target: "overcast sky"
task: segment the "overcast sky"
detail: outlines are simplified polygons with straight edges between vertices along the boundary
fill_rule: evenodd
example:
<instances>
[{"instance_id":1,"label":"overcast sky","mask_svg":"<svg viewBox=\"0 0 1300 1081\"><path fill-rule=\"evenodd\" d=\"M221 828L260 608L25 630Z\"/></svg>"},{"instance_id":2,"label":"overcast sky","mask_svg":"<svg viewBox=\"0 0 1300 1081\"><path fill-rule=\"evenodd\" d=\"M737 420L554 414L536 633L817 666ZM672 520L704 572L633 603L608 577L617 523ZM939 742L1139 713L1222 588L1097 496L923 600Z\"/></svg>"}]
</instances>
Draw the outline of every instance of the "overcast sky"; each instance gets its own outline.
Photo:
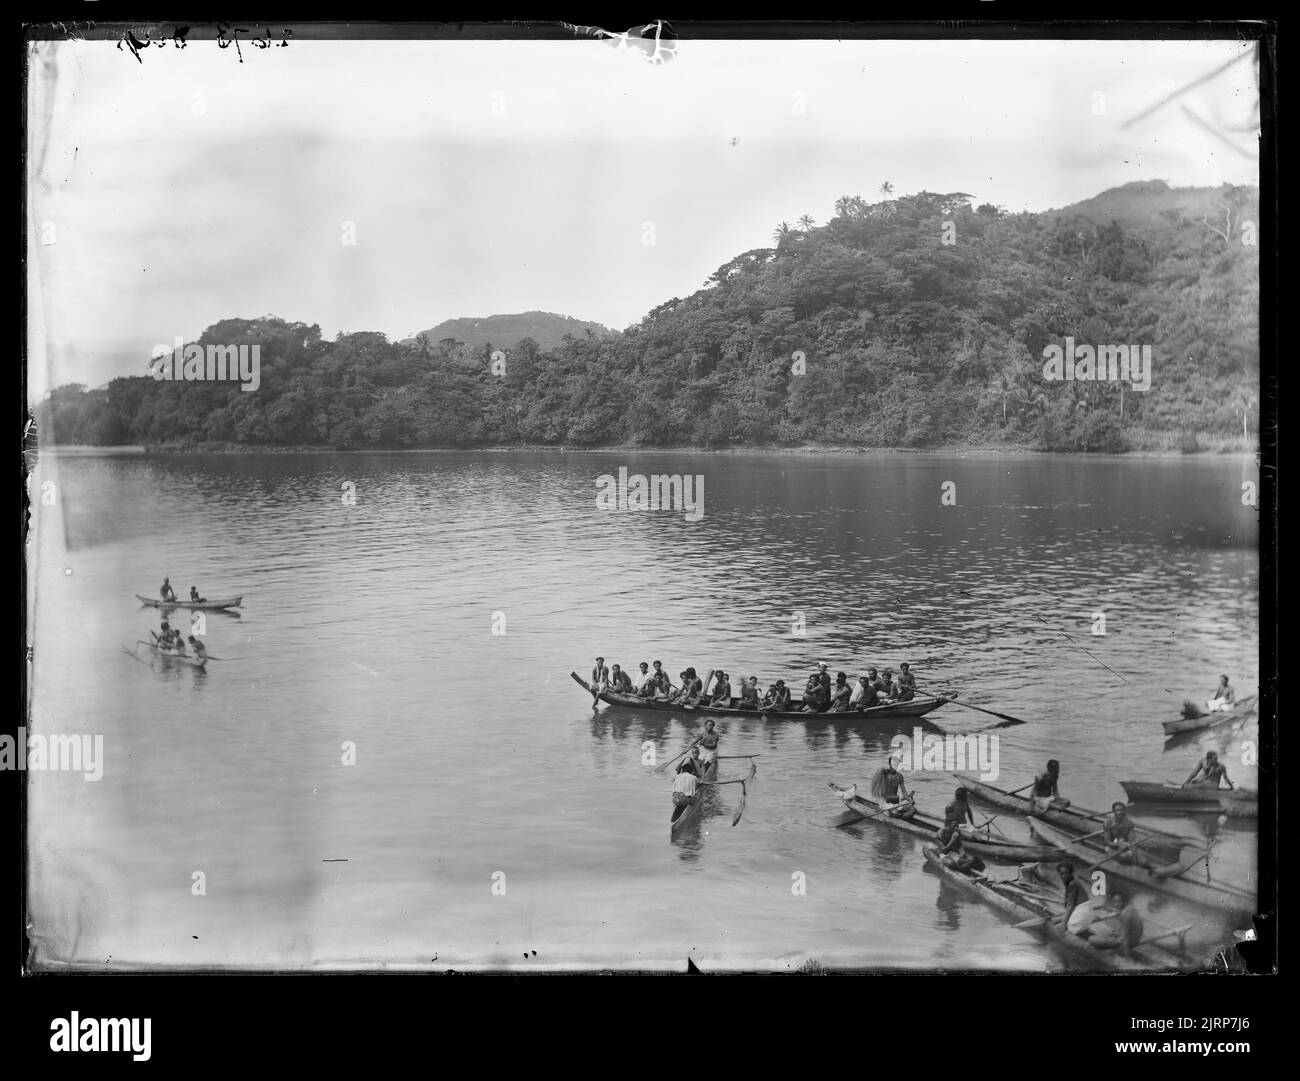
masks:
<instances>
[{"instance_id":1,"label":"overcast sky","mask_svg":"<svg viewBox=\"0 0 1300 1081\"><path fill-rule=\"evenodd\" d=\"M289 48L225 50L198 40L184 50L150 48L137 61L110 42L37 43L30 63L29 188L32 393L72 381L98 386L118 375L145 373L151 345L196 336L218 319L269 314L320 325L326 336L369 329L404 338L448 318L541 309L624 328L669 297L689 295L719 266L744 250L770 246L774 225L809 213L821 225L842 193L871 198L887 180L896 194L961 191L1012 210L1057 208L1131 181L1161 179L1179 187L1259 182L1253 134L1256 91L1248 58L1184 94L1201 77L1251 50L1230 42L681 42L672 62L652 66L641 53L598 42L295 42ZM1137 124L1124 124L1168 98L1168 104Z\"/></svg>"}]
</instances>

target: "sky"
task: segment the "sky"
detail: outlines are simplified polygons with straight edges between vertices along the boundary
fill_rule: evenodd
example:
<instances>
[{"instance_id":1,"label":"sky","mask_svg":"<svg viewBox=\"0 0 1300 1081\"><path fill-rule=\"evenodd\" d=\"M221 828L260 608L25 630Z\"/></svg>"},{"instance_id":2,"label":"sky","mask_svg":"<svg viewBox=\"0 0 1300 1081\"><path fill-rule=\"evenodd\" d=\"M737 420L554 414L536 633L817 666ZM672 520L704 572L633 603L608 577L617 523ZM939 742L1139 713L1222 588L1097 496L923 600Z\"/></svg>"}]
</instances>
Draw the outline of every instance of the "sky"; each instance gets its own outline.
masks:
<instances>
[{"instance_id":1,"label":"sky","mask_svg":"<svg viewBox=\"0 0 1300 1081\"><path fill-rule=\"evenodd\" d=\"M844 193L875 200L884 181L895 193L963 192L1013 211L1062 207L1131 181L1161 179L1177 187L1258 183L1256 92L1248 42L681 41L669 63L651 64L639 49L598 41L293 42L289 48L221 50L211 41L141 52L141 63L110 41L34 42L29 55L28 172L29 397L71 381L97 387L120 375L145 374L152 346L193 337L223 318L271 315L320 326L325 336L373 329L401 339L451 318L542 309L623 329L665 300L695 292L715 269L743 251L772 245L772 229L808 213L821 225Z\"/></svg>"}]
</instances>

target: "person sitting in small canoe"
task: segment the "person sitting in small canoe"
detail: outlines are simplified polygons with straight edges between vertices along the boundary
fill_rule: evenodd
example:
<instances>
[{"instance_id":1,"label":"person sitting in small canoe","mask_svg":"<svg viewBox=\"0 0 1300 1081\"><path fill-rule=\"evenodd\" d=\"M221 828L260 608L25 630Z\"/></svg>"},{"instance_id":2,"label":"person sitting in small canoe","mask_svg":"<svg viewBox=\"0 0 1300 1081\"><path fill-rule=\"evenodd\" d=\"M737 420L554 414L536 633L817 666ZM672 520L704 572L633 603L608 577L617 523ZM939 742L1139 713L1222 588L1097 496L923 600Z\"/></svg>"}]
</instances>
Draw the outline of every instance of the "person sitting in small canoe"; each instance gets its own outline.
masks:
<instances>
[{"instance_id":1,"label":"person sitting in small canoe","mask_svg":"<svg viewBox=\"0 0 1300 1081\"><path fill-rule=\"evenodd\" d=\"M192 585L190 588L190 601L193 603L204 603L207 599L201 596L200 596L196 588Z\"/></svg>"},{"instance_id":2,"label":"person sitting in small canoe","mask_svg":"<svg viewBox=\"0 0 1300 1081\"><path fill-rule=\"evenodd\" d=\"M615 693L627 695L632 694L632 682L629 676L622 670L618 664L614 664L611 670L609 681L610 690Z\"/></svg>"},{"instance_id":3,"label":"person sitting in small canoe","mask_svg":"<svg viewBox=\"0 0 1300 1081\"><path fill-rule=\"evenodd\" d=\"M172 639L172 651L177 655L182 657L187 656L184 637L179 631L174 631Z\"/></svg>"},{"instance_id":4,"label":"person sitting in small canoe","mask_svg":"<svg viewBox=\"0 0 1300 1081\"><path fill-rule=\"evenodd\" d=\"M886 766L878 770L872 779L870 791L873 798L884 803L892 805L894 809L887 812L889 817L912 818L916 812L914 796L908 791L904 776L897 768L896 763L901 762L897 756L890 756Z\"/></svg>"},{"instance_id":5,"label":"person sitting in small canoe","mask_svg":"<svg viewBox=\"0 0 1300 1081\"><path fill-rule=\"evenodd\" d=\"M969 792L964 786L960 786L955 789L954 799L946 805L944 813L945 825L955 825L960 826L966 824L975 825L974 814L969 802Z\"/></svg>"},{"instance_id":6,"label":"person sitting in small canoe","mask_svg":"<svg viewBox=\"0 0 1300 1081\"><path fill-rule=\"evenodd\" d=\"M843 712L847 711L853 688L848 684L846 673L841 671L837 673L835 685L831 689L830 703L827 712Z\"/></svg>"},{"instance_id":7,"label":"person sitting in small canoe","mask_svg":"<svg viewBox=\"0 0 1300 1081\"><path fill-rule=\"evenodd\" d=\"M651 678L656 694L660 693L665 694L669 693L672 689L671 681L667 673L663 670L662 661L656 659L652 664Z\"/></svg>"},{"instance_id":8,"label":"person sitting in small canoe","mask_svg":"<svg viewBox=\"0 0 1300 1081\"><path fill-rule=\"evenodd\" d=\"M878 697L884 689L884 683L875 667L869 667L867 671L867 679L868 683L877 694Z\"/></svg>"},{"instance_id":9,"label":"person sitting in small canoe","mask_svg":"<svg viewBox=\"0 0 1300 1081\"><path fill-rule=\"evenodd\" d=\"M1133 851L1130 847L1136 840L1134 823L1127 817L1127 806L1122 802L1117 801L1112 804L1111 813L1106 818L1101 832L1107 853L1129 850L1116 857L1118 862L1133 862Z\"/></svg>"},{"instance_id":10,"label":"person sitting in small canoe","mask_svg":"<svg viewBox=\"0 0 1300 1081\"><path fill-rule=\"evenodd\" d=\"M916 689L916 682L908 663L904 662L900 666L900 673L896 682L897 696L897 701L909 701L915 697Z\"/></svg>"},{"instance_id":11,"label":"person sitting in small canoe","mask_svg":"<svg viewBox=\"0 0 1300 1081\"><path fill-rule=\"evenodd\" d=\"M1235 691L1230 685L1228 675L1224 674L1220 678L1219 684L1212 698L1207 704L1208 709L1213 712L1231 710L1235 704Z\"/></svg>"},{"instance_id":12,"label":"person sitting in small canoe","mask_svg":"<svg viewBox=\"0 0 1300 1081\"><path fill-rule=\"evenodd\" d=\"M682 705L697 705L704 695L704 685L693 667L689 667L681 674L682 685L678 700Z\"/></svg>"},{"instance_id":13,"label":"person sitting in small canoe","mask_svg":"<svg viewBox=\"0 0 1300 1081\"><path fill-rule=\"evenodd\" d=\"M1054 808L1064 808L1069 806L1070 801L1061 798L1059 791L1059 781L1060 765L1058 760L1048 760L1045 771L1036 775L1031 787L1031 802L1034 812L1041 812Z\"/></svg>"},{"instance_id":14,"label":"person sitting in small canoe","mask_svg":"<svg viewBox=\"0 0 1300 1081\"><path fill-rule=\"evenodd\" d=\"M757 711L760 707L760 700L757 676L752 675L746 680L742 680L740 687L740 693L736 708L740 709Z\"/></svg>"},{"instance_id":15,"label":"person sitting in small canoe","mask_svg":"<svg viewBox=\"0 0 1300 1081\"><path fill-rule=\"evenodd\" d=\"M206 662L207 658L207 650L203 643L191 635L188 640L197 660L201 662Z\"/></svg>"},{"instance_id":16,"label":"person sitting in small canoe","mask_svg":"<svg viewBox=\"0 0 1300 1081\"><path fill-rule=\"evenodd\" d=\"M640 698L648 697L653 693L651 687L651 677L648 662L639 662L637 675L632 678L633 693Z\"/></svg>"},{"instance_id":17,"label":"person sitting in small canoe","mask_svg":"<svg viewBox=\"0 0 1300 1081\"><path fill-rule=\"evenodd\" d=\"M592 671L591 680L591 687L598 692L606 690L609 679L609 670L605 664L603 657L597 657Z\"/></svg>"},{"instance_id":18,"label":"person sitting in small canoe","mask_svg":"<svg viewBox=\"0 0 1300 1081\"><path fill-rule=\"evenodd\" d=\"M699 754L698 763L701 777L707 773L709 766L716 763L720 735L715 731L716 722L711 718L706 721L704 731L698 740L698 746L694 750Z\"/></svg>"},{"instance_id":19,"label":"person sitting in small canoe","mask_svg":"<svg viewBox=\"0 0 1300 1081\"><path fill-rule=\"evenodd\" d=\"M960 871L970 870L983 871L986 865L983 860L965 850L959 826L955 824L949 824L942 828L936 836L939 843L938 852L940 861L946 865Z\"/></svg>"},{"instance_id":20,"label":"person sitting in small canoe","mask_svg":"<svg viewBox=\"0 0 1300 1081\"><path fill-rule=\"evenodd\" d=\"M727 672L719 672L716 679L713 693L709 700L711 705L730 708L732 692Z\"/></svg>"},{"instance_id":21,"label":"person sitting in small canoe","mask_svg":"<svg viewBox=\"0 0 1300 1081\"><path fill-rule=\"evenodd\" d=\"M165 578L160 590L160 596L163 601L175 601L175 593L170 584L169 578Z\"/></svg>"},{"instance_id":22,"label":"person sitting in small canoe","mask_svg":"<svg viewBox=\"0 0 1300 1081\"><path fill-rule=\"evenodd\" d=\"M1087 884L1080 878L1075 876L1073 866L1065 861L1058 865L1058 871L1064 887L1064 911L1059 921L1059 925L1062 930L1083 937L1088 937L1095 914L1093 907L1093 897Z\"/></svg>"},{"instance_id":23,"label":"person sitting in small canoe","mask_svg":"<svg viewBox=\"0 0 1300 1081\"><path fill-rule=\"evenodd\" d=\"M1093 923L1089 940L1096 948L1115 949L1127 957L1142 942L1145 932L1144 924L1131 895L1123 888L1111 887L1110 892L1111 912L1096 917Z\"/></svg>"},{"instance_id":24,"label":"person sitting in small canoe","mask_svg":"<svg viewBox=\"0 0 1300 1081\"><path fill-rule=\"evenodd\" d=\"M1207 751L1204 761L1200 762L1181 787L1207 787L1215 789L1221 789L1223 781L1230 790L1236 788L1228 777L1226 769L1219 760L1217 753L1213 751Z\"/></svg>"},{"instance_id":25,"label":"person sitting in small canoe","mask_svg":"<svg viewBox=\"0 0 1300 1081\"><path fill-rule=\"evenodd\" d=\"M789 712L791 704L791 695L789 690L786 686L784 680L777 679L765 697L765 704L773 712Z\"/></svg>"},{"instance_id":26,"label":"person sitting in small canoe","mask_svg":"<svg viewBox=\"0 0 1300 1081\"><path fill-rule=\"evenodd\" d=\"M172 632L168 620L161 620L159 632L150 632L158 648L168 650L171 648L171 640Z\"/></svg>"},{"instance_id":27,"label":"person sitting in small canoe","mask_svg":"<svg viewBox=\"0 0 1300 1081\"><path fill-rule=\"evenodd\" d=\"M813 713L823 712L827 708L829 697L818 675L814 675L809 678L804 694L802 712Z\"/></svg>"},{"instance_id":28,"label":"person sitting in small canoe","mask_svg":"<svg viewBox=\"0 0 1300 1081\"><path fill-rule=\"evenodd\" d=\"M878 697L866 676L860 676L850 698L849 706L850 710L860 710L872 707L866 703L878 704Z\"/></svg>"},{"instance_id":29,"label":"person sitting in small canoe","mask_svg":"<svg viewBox=\"0 0 1300 1081\"><path fill-rule=\"evenodd\" d=\"M880 697L884 700L893 702L896 698L898 689L896 684L894 683L892 670L886 669L883 674L882 683L882 687L880 691Z\"/></svg>"}]
</instances>

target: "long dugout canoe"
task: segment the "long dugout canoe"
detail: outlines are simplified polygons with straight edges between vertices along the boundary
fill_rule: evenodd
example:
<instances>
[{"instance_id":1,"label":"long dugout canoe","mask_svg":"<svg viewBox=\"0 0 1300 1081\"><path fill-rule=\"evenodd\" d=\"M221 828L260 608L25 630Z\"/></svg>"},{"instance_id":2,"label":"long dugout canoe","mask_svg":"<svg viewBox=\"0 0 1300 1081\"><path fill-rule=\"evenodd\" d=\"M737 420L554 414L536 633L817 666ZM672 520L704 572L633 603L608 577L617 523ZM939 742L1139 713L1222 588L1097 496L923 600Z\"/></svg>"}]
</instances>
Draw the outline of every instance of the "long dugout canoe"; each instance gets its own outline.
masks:
<instances>
[{"instance_id":1,"label":"long dugout canoe","mask_svg":"<svg viewBox=\"0 0 1300 1081\"><path fill-rule=\"evenodd\" d=\"M1093 832L1100 829L1106 815L1073 805L1067 808L1055 808L1045 811L1035 811L1029 798L1004 791L967 774L957 773L958 783L965 786L979 801L1028 817L1038 818L1057 826L1076 836ZM1162 856L1166 863L1177 860L1181 852L1189 846L1202 846L1198 839L1134 825L1139 834L1151 838L1144 847L1149 852Z\"/></svg>"},{"instance_id":2,"label":"long dugout canoe","mask_svg":"<svg viewBox=\"0 0 1300 1081\"><path fill-rule=\"evenodd\" d=\"M1229 789L1192 785L1184 787L1158 782L1120 781L1121 785L1131 802L1178 807L1183 810L1217 812L1240 817L1258 817L1258 796L1254 791L1239 788Z\"/></svg>"},{"instance_id":3,"label":"long dugout canoe","mask_svg":"<svg viewBox=\"0 0 1300 1081\"><path fill-rule=\"evenodd\" d=\"M1180 718L1175 720L1162 722L1163 731L1167 736L1178 735L1221 726L1242 720L1257 708L1258 696L1250 696L1237 703L1232 710L1211 711L1194 718Z\"/></svg>"},{"instance_id":4,"label":"long dugout canoe","mask_svg":"<svg viewBox=\"0 0 1300 1081\"><path fill-rule=\"evenodd\" d=\"M766 720L785 720L812 723L858 723L918 719L936 710L946 703L947 699L918 699L860 710L815 713L798 711L753 710L707 705L686 706L672 702L610 692L594 692L590 684L572 671L570 676L597 699L615 708L661 711L715 717L760 718Z\"/></svg>"},{"instance_id":5,"label":"long dugout canoe","mask_svg":"<svg viewBox=\"0 0 1300 1081\"><path fill-rule=\"evenodd\" d=\"M1139 863L1124 863L1121 858L1112 858L1100 866L1105 873L1153 891L1176 897L1219 913L1249 918L1257 910L1256 894L1229 884L1199 881L1188 876L1188 872L1168 876L1159 874L1151 866L1152 861L1142 855L1143 845L1132 851ZM1076 838L1050 823L1037 819L1029 819L1030 832L1046 843L1055 843L1066 849L1072 862L1084 865L1091 865L1105 859L1108 854L1105 845L1099 840Z\"/></svg>"},{"instance_id":6,"label":"long dugout canoe","mask_svg":"<svg viewBox=\"0 0 1300 1081\"><path fill-rule=\"evenodd\" d=\"M153 643L141 640L136 644L146 646L154 656L165 661L199 669L204 669L207 662L206 658L201 659L192 654L181 654L176 652L165 650Z\"/></svg>"},{"instance_id":7,"label":"long dugout canoe","mask_svg":"<svg viewBox=\"0 0 1300 1081\"><path fill-rule=\"evenodd\" d=\"M829 787L833 790L848 811L895 828L934 843L944 824L941 819L918 812L907 818L898 817L882 811L886 805L872 798L858 794L856 785L846 789L829 782ZM1047 844L1029 844L1000 839L977 833L972 826L962 826L962 841L966 850L983 858L1006 863L1036 862L1042 860L1060 860L1066 855L1058 846Z\"/></svg>"},{"instance_id":8,"label":"long dugout canoe","mask_svg":"<svg viewBox=\"0 0 1300 1081\"><path fill-rule=\"evenodd\" d=\"M198 602L181 599L172 601L150 598L137 594L137 598L146 606L165 609L185 608L191 610L216 610L240 607L242 603L242 595L220 599L205 600Z\"/></svg>"}]
</instances>

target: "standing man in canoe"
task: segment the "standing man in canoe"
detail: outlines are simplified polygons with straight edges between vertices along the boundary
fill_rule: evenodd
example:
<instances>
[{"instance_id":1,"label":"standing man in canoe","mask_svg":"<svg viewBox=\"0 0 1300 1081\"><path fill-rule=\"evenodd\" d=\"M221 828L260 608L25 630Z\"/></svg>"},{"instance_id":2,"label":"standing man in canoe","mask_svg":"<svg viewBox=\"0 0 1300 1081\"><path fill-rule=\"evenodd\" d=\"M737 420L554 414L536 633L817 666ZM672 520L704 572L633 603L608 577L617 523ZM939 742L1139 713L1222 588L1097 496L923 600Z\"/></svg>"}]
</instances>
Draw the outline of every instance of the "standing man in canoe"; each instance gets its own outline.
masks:
<instances>
[{"instance_id":1,"label":"standing man in canoe","mask_svg":"<svg viewBox=\"0 0 1300 1081\"><path fill-rule=\"evenodd\" d=\"M969 790L963 786L959 786L955 791L953 800L946 805L944 813L945 825L960 825L968 823L972 826L975 826L973 811L969 803Z\"/></svg>"},{"instance_id":2,"label":"standing man in canoe","mask_svg":"<svg viewBox=\"0 0 1300 1081\"><path fill-rule=\"evenodd\" d=\"M609 671L604 662L604 658L598 656L592 671L591 686L598 692L603 691L607 688L609 680Z\"/></svg>"},{"instance_id":3,"label":"standing man in canoe","mask_svg":"<svg viewBox=\"0 0 1300 1081\"><path fill-rule=\"evenodd\" d=\"M1034 812L1041 812L1057 807L1061 808L1068 807L1070 801L1061 798L1059 792L1059 778L1060 766L1059 761L1052 759L1047 762L1045 771L1035 776L1031 791L1031 802Z\"/></svg>"},{"instance_id":4,"label":"standing man in canoe","mask_svg":"<svg viewBox=\"0 0 1300 1081\"><path fill-rule=\"evenodd\" d=\"M888 813L889 817L911 818L916 812L914 797L907 789L904 776L895 766L901 760L896 756L890 756L886 766L878 770L872 780L870 789L872 797L894 807Z\"/></svg>"},{"instance_id":5,"label":"standing man in canoe","mask_svg":"<svg viewBox=\"0 0 1300 1081\"><path fill-rule=\"evenodd\" d=\"M1128 818L1126 804L1117 801L1112 804L1111 813L1104 821L1102 832L1107 854L1130 847L1135 841L1135 828L1132 820ZM1118 862L1134 862L1132 849L1116 858Z\"/></svg>"},{"instance_id":6,"label":"standing man in canoe","mask_svg":"<svg viewBox=\"0 0 1300 1081\"><path fill-rule=\"evenodd\" d=\"M701 777L706 773L711 765L716 764L718 748L720 737L716 730L715 721L711 718L705 722L705 729L698 741L698 747L694 753L698 753L698 763L701 768Z\"/></svg>"},{"instance_id":7,"label":"standing man in canoe","mask_svg":"<svg viewBox=\"0 0 1300 1081\"><path fill-rule=\"evenodd\" d=\"M175 593L170 584L169 578L165 577L162 585L160 589L160 596L162 600L170 602L175 600Z\"/></svg>"},{"instance_id":8,"label":"standing man in canoe","mask_svg":"<svg viewBox=\"0 0 1300 1081\"><path fill-rule=\"evenodd\" d=\"M1225 767L1221 764L1215 751L1207 751L1204 761L1200 762L1181 787L1207 787L1215 789L1222 787L1221 782L1226 782L1228 789L1236 788L1228 777Z\"/></svg>"},{"instance_id":9,"label":"standing man in canoe","mask_svg":"<svg viewBox=\"0 0 1300 1081\"><path fill-rule=\"evenodd\" d=\"M910 670L909 664L905 662L900 665L900 674L897 681L897 697L899 701L908 701L914 698L916 691L916 681Z\"/></svg>"},{"instance_id":10,"label":"standing man in canoe","mask_svg":"<svg viewBox=\"0 0 1300 1081\"><path fill-rule=\"evenodd\" d=\"M1064 888L1064 911L1060 919L1061 930L1086 938L1094 918L1091 891L1083 880L1075 876L1072 865L1064 861L1057 866Z\"/></svg>"},{"instance_id":11,"label":"standing man in canoe","mask_svg":"<svg viewBox=\"0 0 1300 1081\"><path fill-rule=\"evenodd\" d=\"M1230 685L1228 675L1224 674L1220 678L1219 684L1212 698L1208 703L1208 708L1212 711L1230 710L1235 703L1235 691Z\"/></svg>"}]
</instances>

